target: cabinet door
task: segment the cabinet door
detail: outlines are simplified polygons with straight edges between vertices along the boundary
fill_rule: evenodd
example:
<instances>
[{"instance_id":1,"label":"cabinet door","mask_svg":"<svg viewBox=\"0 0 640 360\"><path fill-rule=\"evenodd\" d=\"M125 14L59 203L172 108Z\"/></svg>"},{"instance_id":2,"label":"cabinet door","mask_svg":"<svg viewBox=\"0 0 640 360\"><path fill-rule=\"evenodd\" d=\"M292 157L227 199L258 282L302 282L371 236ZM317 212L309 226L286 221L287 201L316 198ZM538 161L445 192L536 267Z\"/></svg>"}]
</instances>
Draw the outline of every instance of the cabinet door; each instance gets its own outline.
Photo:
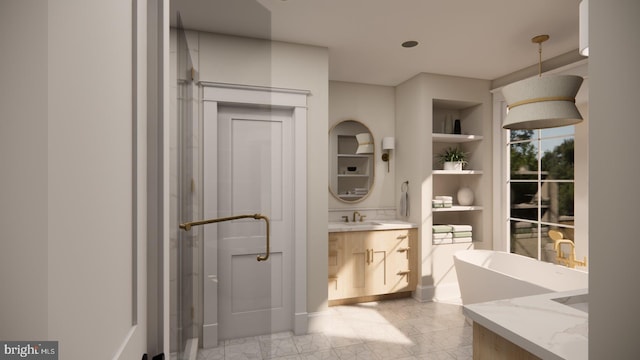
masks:
<instances>
[{"instance_id":1,"label":"cabinet door","mask_svg":"<svg viewBox=\"0 0 640 360\"><path fill-rule=\"evenodd\" d=\"M375 295L388 293L389 286L392 275L389 266L392 262L393 252L391 244L395 242L391 231L376 231L370 233L365 243L368 253L369 260L367 266L367 290L370 295Z\"/></svg>"},{"instance_id":2,"label":"cabinet door","mask_svg":"<svg viewBox=\"0 0 640 360\"><path fill-rule=\"evenodd\" d=\"M365 245L366 232L351 232L345 234L343 238L344 244L344 251L345 261L341 272L344 279L343 285L344 285L343 293L345 298L364 296L368 295L369 280L367 275L370 258L368 249Z\"/></svg>"},{"instance_id":3,"label":"cabinet door","mask_svg":"<svg viewBox=\"0 0 640 360\"><path fill-rule=\"evenodd\" d=\"M344 262L344 242L339 234L333 233L329 233L328 276L328 299L331 300L342 298L344 297L343 291L345 278L341 272Z\"/></svg>"},{"instance_id":4,"label":"cabinet door","mask_svg":"<svg viewBox=\"0 0 640 360\"><path fill-rule=\"evenodd\" d=\"M343 293L344 297L348 298L384 294L387 292L388 277L388 271L387 267L389 251L385 242L389 238L384 235L387 231L368 231L364 232L355 232L345 233L342 238L344 242L344 254L345 258L342 272L344 280L341 285L344 285Z\"/></svg>"}]
</instances>

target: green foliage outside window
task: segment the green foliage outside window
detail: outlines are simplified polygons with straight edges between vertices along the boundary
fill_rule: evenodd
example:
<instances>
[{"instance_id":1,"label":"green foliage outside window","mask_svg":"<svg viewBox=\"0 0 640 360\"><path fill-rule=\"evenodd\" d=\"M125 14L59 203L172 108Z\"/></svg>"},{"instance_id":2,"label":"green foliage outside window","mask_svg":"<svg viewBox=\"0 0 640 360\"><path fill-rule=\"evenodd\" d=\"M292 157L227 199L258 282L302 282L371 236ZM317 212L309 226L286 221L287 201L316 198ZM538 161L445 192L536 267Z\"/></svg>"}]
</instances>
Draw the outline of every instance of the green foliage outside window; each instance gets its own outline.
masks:
<instances>
[{"instance_id":1,"label":"green foliage outside window","mask_svg":"<svg viewBox=\"0 0 640 360\"><path fill-rule=\"evenodd\" d=\"M535 130L521 130L512 135L512 140L517 141L510 145L510 161L511 179L527 179L536 180L529 176L523 175L521 170L529 170L534 171L538 170L538 149L531 140L534 136ZM546 151L541 158L541 167L547 174L542 180L574 180L574 138L564 140L560 145L555 147L550 151ZM564 183L559 187L558 196L558 209L559 214L570 215L574 215L574 183ZM537 190L537 185L533 183L529 184L523 183L520 186L524 193L535 194ZM515 203L526 202L519 194L511 194L517 197L511 200Z\"/></svg>"}]
</instances>

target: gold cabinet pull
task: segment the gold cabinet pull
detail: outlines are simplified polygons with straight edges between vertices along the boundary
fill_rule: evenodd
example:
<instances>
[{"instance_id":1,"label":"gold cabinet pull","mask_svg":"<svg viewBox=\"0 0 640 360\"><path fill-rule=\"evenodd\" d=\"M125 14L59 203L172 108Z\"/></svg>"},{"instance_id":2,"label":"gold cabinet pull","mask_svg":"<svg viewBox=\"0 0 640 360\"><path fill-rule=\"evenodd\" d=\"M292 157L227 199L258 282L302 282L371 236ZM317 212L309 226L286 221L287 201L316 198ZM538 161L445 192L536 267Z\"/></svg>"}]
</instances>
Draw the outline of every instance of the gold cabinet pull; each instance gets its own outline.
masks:
<instances>
[{"instance_id":1,"label":"gold cabinet pull","mask_svg":"<svg viewBox=\"0 0 640 360\"><path fill-rule=\"evenodd\" d=\"M374 249L366 249L366 260L367 264L372 264L374 261Z\"/></svg>"},{"instance_id":2,"label":"gold cabinet pull","mask_svg":"<svg viewBox=\"0 0 640 360\"><path fill-rule=\"evenodd\" d=\"M403 270L399 271L398 271L397 275L401 275L402 276L407 275L412 271L408 270L401 271Z\"/></svg>"},{"instance_id":3,"label":"gold cabinet pull","mask_svg":"<svg viewBox=\"0 0 640 360\"><path fill-rule=\"evenodd\" d=\"M403 247L405 248L400 248L396 251L399 252L406 252L410 250L410 247Z\"/></svg>"}]
</instances>

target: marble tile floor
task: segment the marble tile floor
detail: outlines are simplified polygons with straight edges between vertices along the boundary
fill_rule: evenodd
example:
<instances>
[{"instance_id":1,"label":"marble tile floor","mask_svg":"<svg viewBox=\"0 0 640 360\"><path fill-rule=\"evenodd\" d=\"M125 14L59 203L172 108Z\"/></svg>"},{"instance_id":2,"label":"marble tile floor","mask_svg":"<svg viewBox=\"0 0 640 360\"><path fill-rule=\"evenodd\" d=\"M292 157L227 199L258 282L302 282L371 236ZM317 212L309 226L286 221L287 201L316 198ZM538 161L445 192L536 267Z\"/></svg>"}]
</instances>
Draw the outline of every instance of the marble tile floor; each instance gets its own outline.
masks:
<instances>
[{"instance_id":1,"label":"marble tile floor","mask_svg":"<svg viewBox=\"0 0 640 360\"><path fill-rule=\"evenodd\" d=\"M196 360L225 360L260 359L289 360L332 359L348 360L355 359L374 359L378 360L395 359L472 359L472 328L466 321L458 302L434 302L422 303L410 298L331 307L327 312L311 317L309 335L296 336L291 333L280 333L227 341L215 349L200 349Z\"/></svg>"}]
</instances>

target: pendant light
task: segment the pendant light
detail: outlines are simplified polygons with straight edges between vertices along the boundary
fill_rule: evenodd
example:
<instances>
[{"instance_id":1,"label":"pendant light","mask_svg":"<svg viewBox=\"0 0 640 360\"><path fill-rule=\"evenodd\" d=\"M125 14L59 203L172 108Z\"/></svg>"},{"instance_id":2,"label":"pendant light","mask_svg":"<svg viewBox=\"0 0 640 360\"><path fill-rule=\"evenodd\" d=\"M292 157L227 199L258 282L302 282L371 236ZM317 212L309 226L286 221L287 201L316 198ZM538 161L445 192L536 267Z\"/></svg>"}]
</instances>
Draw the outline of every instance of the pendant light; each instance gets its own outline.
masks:
<instances>
[{"instance_id":1,"label":"pendant light","mask_svg":"<svg viewBox=\"0 0 640 360\"><path fill-rule=\"evenodd\" d=\"M505 86L502 91L508 106L508 112L503 123L503 128L511 130L534 129L539 129L571 125L581 122L583 119L575 105L575 97L583 81L583 77L571 75L555 75L542 77L542 42L549 40L549 35L539 35L532 38L532 42L539 44L539 73L538 77L527 79Z\"/></svg>"}]
</instances>

